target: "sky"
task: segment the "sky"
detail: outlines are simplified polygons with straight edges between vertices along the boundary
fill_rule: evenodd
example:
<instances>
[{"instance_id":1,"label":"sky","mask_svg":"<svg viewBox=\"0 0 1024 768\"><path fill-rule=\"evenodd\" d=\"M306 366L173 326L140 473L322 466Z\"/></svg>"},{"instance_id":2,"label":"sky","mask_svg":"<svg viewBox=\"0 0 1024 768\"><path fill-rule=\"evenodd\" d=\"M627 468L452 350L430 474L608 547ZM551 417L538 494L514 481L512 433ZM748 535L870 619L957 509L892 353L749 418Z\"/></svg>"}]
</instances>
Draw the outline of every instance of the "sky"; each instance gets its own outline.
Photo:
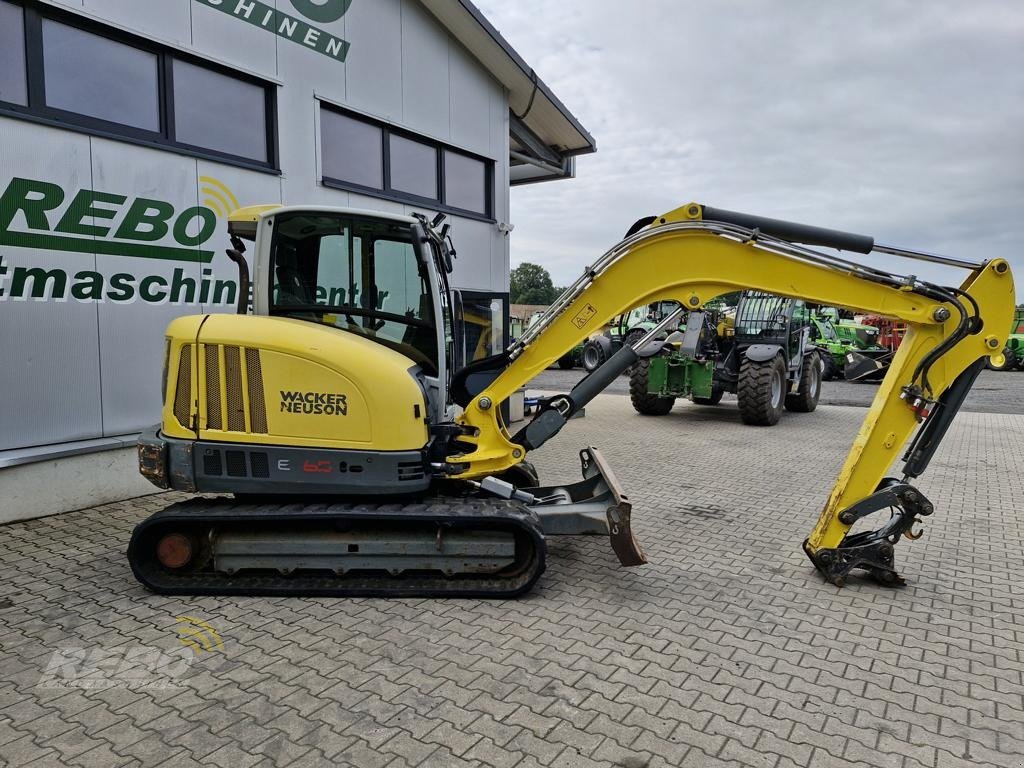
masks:
<instances>
[{"instance_id":1,"label":"sky","mask_svg":"<svg viewBox=\"0 0 1024 768\"><path fill-rule=\"evenodd\" d=\"M477 0L477 5L597 140L598 153L578 158L576 179L515 187L511 193L512 265L530 261L547 267L556 285L566 285L620 238L634 221L695 200L713 206L873 235L878 242L972 259L1008 258L1017 274L1018 298L1024 297L1024 1L868 0L853 2L810 0L718 0L697 4L666 0ZM965 273L891 257L870 257L866 263L958 285Z\"/></svg>"}]
</instances>

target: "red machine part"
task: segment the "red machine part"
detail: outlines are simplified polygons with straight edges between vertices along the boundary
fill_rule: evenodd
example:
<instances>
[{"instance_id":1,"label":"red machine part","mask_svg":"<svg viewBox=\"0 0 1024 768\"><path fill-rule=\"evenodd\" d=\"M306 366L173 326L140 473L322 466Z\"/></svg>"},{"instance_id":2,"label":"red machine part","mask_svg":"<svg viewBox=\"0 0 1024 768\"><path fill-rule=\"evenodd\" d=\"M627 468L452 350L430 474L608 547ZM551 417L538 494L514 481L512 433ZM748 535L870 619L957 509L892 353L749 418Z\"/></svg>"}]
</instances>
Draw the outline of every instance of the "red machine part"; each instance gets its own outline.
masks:
<instances>
[{"instance_id":1,"label":"red machine part","mask_svg":"<svg viewBox=\"0 0 1024 768\"><path fill-rule=\"evenodd\" d=\"M864 324L873 326L879 328L879 333L877 344L886 348L894 352L899 346L906 332L907 328L906 324L883 317L875 315L867 315L860 321Z\"/></svg>"}]
</instances>

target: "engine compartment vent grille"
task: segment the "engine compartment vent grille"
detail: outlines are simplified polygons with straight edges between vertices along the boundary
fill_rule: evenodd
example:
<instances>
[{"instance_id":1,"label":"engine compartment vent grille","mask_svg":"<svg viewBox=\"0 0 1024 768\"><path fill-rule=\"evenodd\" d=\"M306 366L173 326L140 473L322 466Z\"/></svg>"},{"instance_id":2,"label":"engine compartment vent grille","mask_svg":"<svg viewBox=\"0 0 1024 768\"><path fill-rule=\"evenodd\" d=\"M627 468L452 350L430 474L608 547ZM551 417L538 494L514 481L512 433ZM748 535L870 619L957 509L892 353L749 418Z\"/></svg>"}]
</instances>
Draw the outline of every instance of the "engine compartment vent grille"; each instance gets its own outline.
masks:
<instances>
[{"instance_id":1,"label":"engine compartment vent grille","mask_svg":"<svg viewBox=\"0 0 1024 768\"><path fill-rule=\"evenodd\" d=\"M246 464L246 455L244 451L234 450L226 450L225 454L227 474L230 477L247 477Z\"/></svg>"},{"instance_id":2,"label":"engine compartment vent grille","mask_svg":"<svg viewBox=\"0 0 1024 768\"><path fill-rule=\"evenodd\" d=\"M221 455L220 450L208 449L204 451L203 460L203 471L205 475L212 476L221 476L223 472L222 466Z\"/></svg>"},{"instance_id":3,"label":"engine compartment vent grille","mask_svg":"<svg viewBox=\"0 0 1024 768\"><path fill-rule=\"evenodd\" d=\"M224 346L224 355L227 402L227 427L229 431L242 432L246 430L246 420L242 389L240 351L238 346Z\"/></svg>"},{"instance_id":4,"label":"engine compartment vent grille","mask_svg":"<svg viewBox=\"0 0 1024 768\"><path fill-rule=\"evenodd\" d=\"M221 407L220 386L219 346L206 345L205 350L205 362L206 366L205 381L207 396L207 425L209 429L223 430L223 416Z\"/></svg>"},{"instance_id":5,"label":"engine compartment vent grille","mask_svg":"<svg viewBox=\"0 0 1024 768\"><path fill-rule=\"evenodd\" d=\"M398 464L398 479L400 482L417 480L423 479L425 475L422 463L418 462L402 462Z\"/></svg>"},{"instance_id":6,"label":"engine compartment vent grille","mask_svg":"<svg viewBox=\"0 0 1024 768\"><path fill-rule=\"evenodd\" d=\"M255 451L250 454L251 475L255 478L267 478L270 476L269 467L268 453Z\"/></svg>"},{"instance_id":7,"label":"engine compartment vent grille","mask_svg":"<svg viewBox=\"0 0 1024 768\"><path fill-rule=\"evenodd\" d=\"M181 426L187 429L191 429L190 418L192 396L191 389L191 366L192 344L183 344L180 350L180 355L174 402L174 416Z\"/></svg>"},{"instance_id":8,"label":"engine compartment vent grille","mask_svg":"<svg viewBox=\"0 0 1024 768\"><path fill-rule=\"evenodd\" d=\"M200 376L206 410L206 428L211 430L244 433L268 434L267 418L259 349L229 345L205 344L204 351L205 375Z\"/></svg>"},{"instance_id":9,"label":"engine compartment vent grille","mask_svg":"<svg viewBox=\"0 0 1024 768\"><path fill-rule=\"evenodd\" d=\"M247 375L247 382L249 398L250 432L266 434L268 432L267 421L260 356L259 350L254 348L246 348L245 352Z\"/></svg>"}]
</instances>

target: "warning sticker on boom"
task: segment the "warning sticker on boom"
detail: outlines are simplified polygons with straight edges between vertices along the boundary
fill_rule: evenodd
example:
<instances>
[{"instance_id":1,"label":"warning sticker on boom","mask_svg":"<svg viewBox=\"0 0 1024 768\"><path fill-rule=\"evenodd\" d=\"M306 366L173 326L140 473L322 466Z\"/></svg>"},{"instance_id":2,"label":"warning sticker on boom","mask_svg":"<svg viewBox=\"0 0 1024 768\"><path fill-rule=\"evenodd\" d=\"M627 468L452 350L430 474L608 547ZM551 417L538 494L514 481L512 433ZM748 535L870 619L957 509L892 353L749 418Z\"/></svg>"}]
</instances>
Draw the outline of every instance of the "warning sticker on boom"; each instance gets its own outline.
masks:
<instances>
[{"instance_id":1,"label":"warning sticker on boom","mask_svg":"<svg viewBox=\"0 0 1024 768\"><path fill-rule=\"evenodd\" d=\"M572 318L572 322L577 328L581 329L585 327L595 315L597 311L589 302Z\"/></svg>"}]
</instances>

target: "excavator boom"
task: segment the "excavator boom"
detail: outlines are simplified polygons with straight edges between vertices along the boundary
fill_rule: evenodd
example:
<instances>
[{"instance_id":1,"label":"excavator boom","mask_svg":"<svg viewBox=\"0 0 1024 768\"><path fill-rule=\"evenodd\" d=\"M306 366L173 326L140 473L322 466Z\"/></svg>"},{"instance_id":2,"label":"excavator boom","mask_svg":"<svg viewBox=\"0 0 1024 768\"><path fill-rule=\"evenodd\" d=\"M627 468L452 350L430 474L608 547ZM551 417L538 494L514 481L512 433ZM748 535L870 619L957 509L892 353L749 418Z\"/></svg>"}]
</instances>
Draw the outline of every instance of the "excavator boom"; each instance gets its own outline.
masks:
<instances>
[{"instance_id":1,"label":"excavator boom","mask_svg":"<svg viewBox=\"0 0 1024 768\"><path fill-rule=\"evenodd\" d=\"M495 406L614 316L633 307L662 300L677 300L682 308L661 325L673 323L684 310L697 309L721 294L750 288L898 319L907 324L907 333L857 435L833 489L804 547L813 563L829 581L841 585L853 568L863 568L883 583L902 583L893 566L893 546L921 515L930 515L934 507L907 481L923 471L987 357L1002 351L1014 308L1014 285L1008 263L1001 258L980 264L874 244L872 238L690 205L641 224L590 268L507 353L503 371L468 403L460 419L470 450L448 458L466 478L492 475L507 469L558 432L573 414L637 359L659 328L631 348L626 346L567 394L549 399L529 424L513 436L507 431ZM876 251L969 269L969 274L960 287L948 288L872 269L795 243L820 245L866 253ZM849 534L856 521L887 507L893 511L892 521L877 530ZM902 454L905 463L902 479L885 477ZM917 435L906 452L902 449L916 428Z\"/></svg>"}]
</instances>

